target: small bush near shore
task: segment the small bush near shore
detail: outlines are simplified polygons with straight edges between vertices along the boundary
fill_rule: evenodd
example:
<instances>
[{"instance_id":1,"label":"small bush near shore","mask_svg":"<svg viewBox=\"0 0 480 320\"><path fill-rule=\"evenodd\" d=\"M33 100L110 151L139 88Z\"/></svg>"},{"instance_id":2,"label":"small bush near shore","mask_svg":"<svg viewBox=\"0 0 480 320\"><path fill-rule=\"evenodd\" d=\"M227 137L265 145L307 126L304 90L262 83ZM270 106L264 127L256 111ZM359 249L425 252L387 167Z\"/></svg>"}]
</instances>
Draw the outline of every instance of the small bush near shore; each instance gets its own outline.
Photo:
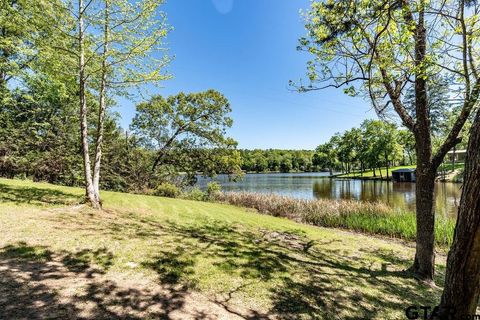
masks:
<instances>
[{"instance_id":1,"label":"small bush near shore","mask_svg":"<svg viewBox=\"0 0 480 320\"><path fill-rule=\"evenodd\" d=\"M179 188L173 184L166 182L158 185L153 192L154 195L159 196L166 197L175 198L179 196L181 192Z\"/></svg>"},{"instance_id":2,"label":"small bush near shore","mask_svg":"<svg viewBox=\"0 0 480 320\"><path fill-rule=\"evenodd\" d=\"M192 189L182 193L182 198L188 200L201 201L205 201L206 195L200 188L196 187L192 188Z\"/></svg>"},{"instance_id":3,"label":"small bush near shore","mask_svg":"<svg viewBox=\"0 0 480 320\"><path fill-rule=\"evenodd\" d=\"M221 185L216 182L211 182L207 184L207 187L205 191L203 191L199 188L198 187L194 187L188 190L188 189L183 191L180 197L187 200L202 201L215 201L216 196L220 193L221 193Z\"/></svg>"},{"instance_id":4,"label":"small bush near shore","mask_svg":"<svg viewBox=\"0 0 480 320\"><path fill-rule=\"evenodd\" d=\"M207 184L207 188L206 193L207 200L214 200L221 192L222 188L220 184L216 182L211 182Z\"/></svg>"},{"instance_id":5,"label":"small bush near shore","mask_svg":"<svg viewBox=\"0 0 480 320\"><path fill-rule=\"evenodd\" d=\"M383 203L362 202L351 200L330 200L326 199L310 200L296 199L280 195L239 192L229 192L227 193L217 193L215 197L216 201L227 203L232 205L256 209L258 212L278 217L285 217L300 222L318 226L342 228L372 234L376 234L413 241L416 237L416 222L415 213L396 210ZM438 219L435 228L435 234L437 245L450 245L453 239L453 233L456 222L452 219Z\"/></svg>"}]
</instances>

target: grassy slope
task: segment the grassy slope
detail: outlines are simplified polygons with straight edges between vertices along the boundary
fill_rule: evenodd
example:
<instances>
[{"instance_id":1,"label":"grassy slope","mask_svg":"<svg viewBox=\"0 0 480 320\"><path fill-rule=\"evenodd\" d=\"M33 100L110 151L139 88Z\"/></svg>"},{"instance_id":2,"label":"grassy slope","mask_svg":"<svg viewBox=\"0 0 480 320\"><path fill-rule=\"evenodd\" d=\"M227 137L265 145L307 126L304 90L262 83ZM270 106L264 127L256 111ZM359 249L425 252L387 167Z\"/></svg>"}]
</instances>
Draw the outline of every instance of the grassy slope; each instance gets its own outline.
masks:
<instances>
[{"instance_id":1,"label":"grassy slope","mask_svg":"<svg viewBox=\"0 0 480 320\"><path fill-rule=\"evenodd\" d=\"M363 174L360 172L354 172L347 174L341 174L337 176L339 177L361 177L370 178L374 176L373 174L373 170L368 170L363 172ZM445 163L444 163L439 167L438 172L440 173L444 170L448 171L452 171L453 167L452 163L447 162ZM409 166L398 166L389 168L389 176L391 176L391 171L393 170L409 168L416 168L416 165L413 165ZM455 165L455 169L463 169L464 167L464 163L458 163L458 161ZM386 179L387 171L385 167L381 169L382 176ZM377 178L380 178L380 172L377 168L376 172Z\"/></svg>"},{"instance_id":2,"label":"grassy slope","mask_svg":"<svg viewBox=\"0 0 480 320\"><path fill-rule=\"evenodd\" d=\"M354 172L347 174L343 174L337 176L339 177L362 177L369 178L374 177L373 172L373 170L368 170L363 172L363 174L360 172ZM390 167L389 170L389 176L391 176L391 171L393 170L409 168L415 168L416 166L414 165L412 166L404 166ZM384 166L384 168L381 168L381 173L384 178L386 178L387 174L387 170ZM376 173L376 177L379 178L381 177L380 172L377 168Z\"/></svg>"},{"instance_id":3,"label":"grassy slope","mask_svg":"<svg viewBox=\"0 0 480 320\"><path fill-rule=\"evenodd\" d=\"M438 172L440 172L444 170L448 172L448 171L452 171L455 166L455 170L462 169L464 169L465 165L463 162L456 162L454 167L451 162L445 162L441 164L438 170Z\"/></svg>"},{"instance_id":4,"label":"grassy slope","mask_svg":"<svg viewBox=\"0 0 480 320\"><path fill-rule=\"evenodd\" d=\"M15 273L34 261L45 261L41 268L53 257L70 270L99 270L108 281L128 281L138 290L147 285L156 284L198 292L235 313L286 319L318 318L331 319L400 319L408 305L435 305L441 290L423 286L401 271L409 265L414 253L412 246L400 243L341 231L298 224L289 220L262 215L232 206L164 198L108 192L103 192L105 212L100 213L75 206L82 194L82 189L0 179L0 262L16 258L15 267L7 272ZM139 299L149 299L138 294L130 299L114 299L108 295L116 290L101 287L103 291L84 296L77 292L68 294L58 291L63 301L82 296L83 306L99 309L111 316L126 309L136 311L132 304ZM20 300L9 291L1 293L0 306ZM437 283L441 284L445 260L440 256ZM178 304L168 302L161 306L171 312ZM0 264L0 278L6 279L4 268ZM49 282L45 290L56 290L55 285ZM150 315L149 308L142 308L143 316ZM124 295L133 295L132 290L125 291ZM21 309L29 308L28 304L22 303Z\"/></svg>"}]
</instances>

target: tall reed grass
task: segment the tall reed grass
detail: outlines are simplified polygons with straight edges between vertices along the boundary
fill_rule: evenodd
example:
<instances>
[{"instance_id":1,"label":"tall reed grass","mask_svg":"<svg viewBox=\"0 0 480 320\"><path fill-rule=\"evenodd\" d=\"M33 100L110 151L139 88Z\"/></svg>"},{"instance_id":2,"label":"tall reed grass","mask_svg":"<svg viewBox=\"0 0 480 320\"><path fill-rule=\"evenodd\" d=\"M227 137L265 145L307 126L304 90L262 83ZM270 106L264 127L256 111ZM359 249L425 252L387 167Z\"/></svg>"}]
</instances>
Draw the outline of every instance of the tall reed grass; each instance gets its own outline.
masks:
<instances>
[{"instance_id":1,"label":"tall reed grass","mask_svg":"<svg viewBox=\"0 0 480 320\"><path fill-rule=\"evenodd\" d=\"M260 213L291 219L299 222L318 226L340 228L371 234L376 234L413 241L416 237L416 222L415 213L394 209L383 203L362 202L351 200L332 200L326 199L310 200L296 199L289 197L271 194L265 194L242 192L222 192L215 195L216 201L233 205L255 209ZM437 245L451 245L455 223L453 218L448 219L438 219L435 228L435 237Z\"/></svg>"}]
</instances>

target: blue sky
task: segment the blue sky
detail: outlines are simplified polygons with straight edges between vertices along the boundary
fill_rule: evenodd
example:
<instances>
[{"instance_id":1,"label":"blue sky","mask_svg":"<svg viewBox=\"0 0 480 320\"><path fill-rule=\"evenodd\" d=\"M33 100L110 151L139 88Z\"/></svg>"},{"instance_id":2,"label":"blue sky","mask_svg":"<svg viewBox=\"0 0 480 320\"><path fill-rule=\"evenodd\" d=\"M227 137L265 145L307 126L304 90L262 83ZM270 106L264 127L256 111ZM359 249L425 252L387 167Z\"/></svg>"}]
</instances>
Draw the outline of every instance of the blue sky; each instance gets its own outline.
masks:
<instances>
[{"instance_id":1,"label":"blue sky","mask_svg":"<svg viewBox=\"0 0 480 320\"><path fill-rule=\"evenodd\" d=\"M169 23L174 29L167 37L171 55L176 56L167 70L173 75L173 79L166 81L157 93L164 95L174 94L180 91L197 92L212 88L221 92L230 100L233 110L232 115L234 123L228 134L238 141L240 148L312 149L335 133L359 125L365 118L374 118L375 114L367 102L360 98L352 98L343 94L342 90L336 89L304 93L293 92L288 86L288 81L303 78L308 55L296 51L297 39L305 33L299 10L308 8L309 0L169 0L162 8L167 14ZM134 113L134 106L127 104L118 109L122 116L122 126L127 128Z\"/></svg>"}]
</instances>

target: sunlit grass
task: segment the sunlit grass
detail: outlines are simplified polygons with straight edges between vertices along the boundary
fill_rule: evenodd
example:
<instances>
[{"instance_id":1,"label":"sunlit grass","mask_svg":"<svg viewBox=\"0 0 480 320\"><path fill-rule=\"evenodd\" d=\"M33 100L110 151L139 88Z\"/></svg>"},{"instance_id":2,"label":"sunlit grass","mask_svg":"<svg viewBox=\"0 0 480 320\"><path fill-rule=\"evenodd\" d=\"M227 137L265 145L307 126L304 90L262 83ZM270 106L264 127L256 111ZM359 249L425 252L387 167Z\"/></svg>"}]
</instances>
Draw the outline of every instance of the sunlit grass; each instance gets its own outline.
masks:
<instances>
[{"instance_id":1,"label":"sunlit grass","mask_svg":"<svg viewBox=\"0 0 480 320\"><path fill-rule=\"evenodd\" d=\"M376 176L374 176L374 170L367 170L362 172L360 171L355 171L350 173L340 174L336 177L345 178L374 178L372 177L381 178L381 177L386 178L387 176L387 171L386 167L384 167L375 170ZM445 171L448 172L452 171L454 167L451 162L444 162L439 166L438 172L441 173ZM415 169L417 165L411 165L407 166L400 166L390 167L388 171L389 171L389 177L392 177L391 173L393 170L404 169ZM455 170L462 170L464 167L464 163L458 162L455 165Z\"/></svg>"},{"instance_id":2,"label":"sunlit grass","mask_svg":"<svg viewBox=\"0 0 480 320\"><path fill-rule=\"evenodd\" d=\"M374 170L368 170L361 172L362 171L357 171L349 173L343 174L338 175L337 177L348 178L356 177L371 178L375 177L378 178L387 178L387 168L385 167L381 167L383 168L377 169L375 171L376 176L374 176ZM391 173L393 170L404 169L415 169L416 167L415 165L412 165L408 166L399 166L391 167L388 169L389 177L391 177Z\"/></svg>"},{"instance_id":3,"label":"sunlit grass","mask_svg":"<svg viewBox=\"0 0 480 320\"><path fill-rule=\"evenodd\" d=\"M460 169L464 169L465 165L463 162L455 162L455 165L453 165L453 163L449 161L445 161L445 162L441 164L438 170L439 172L444 171L453 171L453 169L457 170Z\"/></svg>"},{"instance_id":4,"label":"sunlit grass","mask_svg":"<svg viewBox=\"0 0 480 320\"><path fill-rule=\"evenodd\" d=\"M413 246L394 241L339 230L300 224L288 219L257 213L251 209L243 209L231 205L110 192L102 192L105 211L99 212L80 205L84 190L29 182L0 179L0 254L3 261L10 261L16 268L0 269L1 281L7 281L4 272L15 274L35 264L35 270L48 270L59 265L71 272L82 274L96 269L101 271L101 279L108 281L108 287L101 287L104 282L93 283L104 289L85 304L86 307L101 303L112 313L121 310L138 311L128 306L138 300L143 302L141 294L129 299L128 292L122 301L112 290L117 282L126 281L138 295L147 287L155 286L179 288L200 293L210 301L224 304L248 318L265 315L281 319L400 319L404 314L404 309L410 304L437 305L442 289L423 286L403 271L410 265L414 254ZM69 293L69 288L58 288L59 281L47 280L34 288L59 293L63 307L71 297L62 293ZM350 213L348 224L372 228L365 216L361 219ZM442 285L444 258L441 254L437 260L437 284ZM2 291L4 300L14 302L29 296L26 288L21 297L10 297L12 290ZM364 214L371 214L379 208L387 216L388 208L372 204ZM391 229L386 219L382 228ZM57 270L54 276L62 278L63 274ZM339 210L351 210L339 204ZM94 276L87 281L98 281ZM28 279L29 272L21 274ZM78 290L84 290L80 281ZM52 300L48 308L54 308ZM21 307L32 307L23 303ZM24 279L18 275L14 279ZM333 209L327 206L323 210Z\"/></svg>"}]
</instances>

